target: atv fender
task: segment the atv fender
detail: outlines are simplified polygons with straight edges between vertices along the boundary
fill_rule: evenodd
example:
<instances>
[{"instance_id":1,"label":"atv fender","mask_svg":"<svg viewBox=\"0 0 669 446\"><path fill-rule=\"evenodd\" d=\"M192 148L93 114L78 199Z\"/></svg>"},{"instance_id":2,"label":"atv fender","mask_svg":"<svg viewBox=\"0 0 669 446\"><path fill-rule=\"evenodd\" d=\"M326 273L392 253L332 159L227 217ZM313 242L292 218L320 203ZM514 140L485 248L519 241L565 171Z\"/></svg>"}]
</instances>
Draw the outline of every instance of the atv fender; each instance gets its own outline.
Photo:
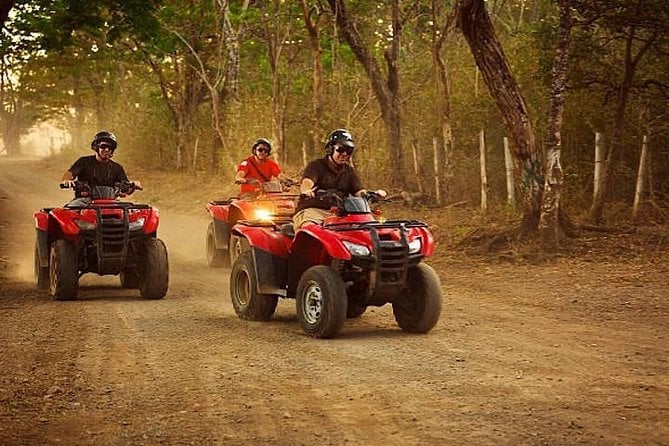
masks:
<instances>
[{"instance_id":1,"label":"atv fender","mask_svg":"<svg viewBox=\"0 0 669 446\"><path fill-rule=\"evenodd\" d=\"M61 208L56 208L51 211L51 215L57 223L65 235L73 236L77 236L80 232L79 228L72 218L73 215L73 211ZM75 215L79 214L74 213Z\"/></svg>"},{"instance_id":2,"label":"atv fender","mask_svg":"<svg viewBox=\"0 0 669 446\"><path fill-rule=\"evenodd\" d=\"M271 294L286 297L286 291L288 267L288 246L291 240L280 232L272 230L274 228L248 226L240 224L233 227L232 234L246 238L251 247L258 284L258 292L262 294Z\"/></svg>"},{"instance_id":3,"label":"atv fender","mask_svg":"<svg viewBox=\"0 0 669 446\"><path fill-rule=\"evenodd\" d=\"M238 224L232 227L233 235L241 236L247 239L251 247L258 248L273 254L279 257L288 258L288 248L291 240L279 231L275 231L269 227L249 226L242 224Z\"/></svg>"},{"instance_id":4,"label":"atv fender","mask_svg":"<svg viewBox=\"0 0 669 446\"><path fill-rule=\"evenodd\" d=\"M329 257L334 259L349 260L352 258L351 254L342 242L343 241L329 230L325 229L322 225L314 224L303 227L298 232L292 246L298 247L303 244L308 245L312 244L310 239L314 240L325 249Z\"/></svg>"},{"instance_id":5,"label":"atv fender","mask_svg":"<svg viewBox=\"0 0 669 446\"><path fill-rule=\"evenodd\" d=\"M159 225L160 214L158 209L152 206L148 211L148 215L146 216L146 220L144 224L144 234L152 234L156 233Z\"/></svg>"},{"instance_id":6,"label":"atv fender","mask_svg":"<svg viewBox=\"0 0 669 446\"><path fill-rule=\"evenodd\" d=\"M214 226L214 233L215 237L214 244L216 249L222 249L226 250L229 249L230 234L230 230L229 225L224 221L215 219L213 220Z\"/></svg>"},{"instance_id":7,"label":"atv fender","mask_svg":"<svg viewBox=\"0 0 669 446\"><path fill-rule=\"evenodd\" d=\"M44 230L38 229L36 230L37 236L37 243L39 255L39 259L40 267L49 267L49 257L48 232Z\"/></svg>"},{"instance_id":8,"label":"atv fender","mask_svg":"<svg viewBox=\"0 0 669 446\"><path fill-rule=\"evenodd\" d=\"M44 231L48 231L49 221L49 216L48 212L38 211L33 214L35 221L35 225L36 229Z\"/></svg>"},{"instance_id":9,"label":"atv fender","mask_svg":"<svg viewBox=\"0 0 669 446\"><path fill-rule=\"evenodd\" d=\"M206 208L210 215L215 221L218 220L227 221L229 214L229 206L230 202L225 200L225 204L221 204L222 202L213 203L209 203Z\"/></svg>"},{"instance_id":10,"label":"atv fender","mask_svg":"<svg viewBox=\"0 0 669 446\"><path fill-rule=\"evenodd\" d=\"M257 275L258 288L258 292L262 294L269 294L283 297L287 297L287 258L275 255L268 251L263 250L257 247L252 247L251 250Z\"/></svg>"}]
</instances>

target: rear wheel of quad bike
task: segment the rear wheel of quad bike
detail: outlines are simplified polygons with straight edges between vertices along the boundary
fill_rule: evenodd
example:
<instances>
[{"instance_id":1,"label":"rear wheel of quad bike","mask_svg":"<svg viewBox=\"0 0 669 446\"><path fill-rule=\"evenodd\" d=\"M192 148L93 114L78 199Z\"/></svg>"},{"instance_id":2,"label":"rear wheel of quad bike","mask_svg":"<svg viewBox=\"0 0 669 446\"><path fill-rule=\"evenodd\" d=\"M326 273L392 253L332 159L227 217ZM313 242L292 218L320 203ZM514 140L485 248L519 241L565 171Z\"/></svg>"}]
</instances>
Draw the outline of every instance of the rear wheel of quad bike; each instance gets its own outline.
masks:
<instances>
[{"instance_id":1,"label":"rear wheel of quad bike","mask_svg":"<svg viewBox=\"0 0 669 446\"><path fill-rule=\"evenodd\" d=\"M144 299L162 299L167 292L169 280L169 269L167 248L162 240L155 238L151 238L146 241L144 248L144 268L139 285L140 296Z\"/></svg>"},{"instance_id":2,"label":"rear wheel of quad bike","mask_svg":"<svg viewBox=\"0 0 669 446\"><path fill-rule=\"evenodd\" d=\"M271 319L276 309L278 300L278 296L270 294L263 294L258 292L258 282L252 254L249 250L241 253L232 266L230 281L230 293L234 309L237 315L242 319L257 321L267 321Z\"/></svg>"},{"instance_id":3,"label":"rear wheel of quad bike","mask_svg":"<svg viewBox=\"0 0 669 446\"><path fill-rule=\"evenodd\" d=\"M304 331L317 338L331 338L337 335L343 326L347 316L347 304L345 284L339 275L328 266L318 265L307 269L301 277L297 287L296 300L296 308L298 319Z\"/></svg>"},{"instance_id":4,"label":"rear wheel of quad bike","mask_svg":"<svg viewBox=\"0 0 669 446\"><path fill-rule=\"evenodd\" d=\"M210 222L207 232L206 241L206 253L208 266L213 267L229 267L228 260L228 253L223 249L216 248L216 238L214 222Z\"/></svg>"},{"instance_id":5,"label":"rear wheel of quad bike","mask_svg":"<svg viewBox=\"0 0 669 446\"><path fill-rule=\"evenodd\" d=\"M230 265L233 265L236 260L242 252L250 251L250 246L247 239L236 235L230 235L229 249Z\"/></svg>"},{"instance_id":6,"label":"rear wheel of quad bike","mask_svg":"<svg viewBox=\"0 0 669 446\"><path fill-rule=\"evenodd\" d=\"M135 269L128 268L121 271L120 276L121 287L128 289L135 289L139 288L141 278L139 272Z\"/></svg>"},{"instance_id":7,"label":"rear wheel of quad bike","mask_svg":"<svg viewBox=\"0 0 669 446\"><path fill-rule=\"evenodd\" d=\"M51 246L49 264L49 286L51 295L57 300L73 300L77 298L79 277L78 270L77 248L75 244L63 239L59 239Z\"/></svg>"},{"instance_id":8,"label":"rear wheel of quad bike","mask_svg":"<svg viewBox=\"0 0 669 446\"><path fill-rule=\"evenodd\" d=\"M50 279L49 271L49 267L41 267L39 248L37 241L35 244L34 257L34 272L35 282L38 290L45 290L49 289Z\"/></svg>"},{"instance_id":9,"label":"rear wheel of quad bike","mask_svg":"<svg viewBox=\"0 0 669 446\"><path fill-rule=\"evenodd\" d=\"M440 317L442 304L442 292L438 275L430 266L421 263L407 271L407 284L406 289L392 304L394 317L402 330L412 333L427 333L435 326Z\"/></svg>"}]
</instances>

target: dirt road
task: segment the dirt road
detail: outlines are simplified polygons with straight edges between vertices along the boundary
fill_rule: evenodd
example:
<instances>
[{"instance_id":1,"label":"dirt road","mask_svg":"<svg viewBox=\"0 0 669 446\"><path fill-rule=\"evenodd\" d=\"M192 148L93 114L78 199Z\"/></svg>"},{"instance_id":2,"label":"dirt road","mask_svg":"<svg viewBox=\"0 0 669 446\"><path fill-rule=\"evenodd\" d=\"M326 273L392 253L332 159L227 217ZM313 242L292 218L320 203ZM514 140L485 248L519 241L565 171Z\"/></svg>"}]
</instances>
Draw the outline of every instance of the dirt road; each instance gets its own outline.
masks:
<instances>
[{"instance_id":1,"label":"dirt road","mask_svg":"<svg viewBox=\"0 0 669 446\"><path fill-rule=\"evenodd\" d=\"M60 173L41 163L0 161L0 390L0 444L5 445L402 445L575 445L669 445L669 271L666 245L653 251L619 240L623 261L611 255L598 262L588 255L567 257L548 265L486 263L460 255L447 255L444 243L433 262L441 276L445 298L442 319L428 335L407 335L397 328L389 307L368 310L362 318L348 323L336 340L318 340L304 336L296 320L293 301L281 301L273 321L261 324L236 318L228 294L228 270L211 270L204 263L205 212L183 215L170 210L169 199L151 188L151 178L142 178L146 196L162 198L160 236L167 242L170 258L170 288L165 300L141 301L137 291L120 290L117 277L84 276L79 300L59 303L36 291L32 280L33 211L44 206L63 204L69 197L55 186ZM427 221L440 227L448 223Z\"/></svg>"}]
</instances>

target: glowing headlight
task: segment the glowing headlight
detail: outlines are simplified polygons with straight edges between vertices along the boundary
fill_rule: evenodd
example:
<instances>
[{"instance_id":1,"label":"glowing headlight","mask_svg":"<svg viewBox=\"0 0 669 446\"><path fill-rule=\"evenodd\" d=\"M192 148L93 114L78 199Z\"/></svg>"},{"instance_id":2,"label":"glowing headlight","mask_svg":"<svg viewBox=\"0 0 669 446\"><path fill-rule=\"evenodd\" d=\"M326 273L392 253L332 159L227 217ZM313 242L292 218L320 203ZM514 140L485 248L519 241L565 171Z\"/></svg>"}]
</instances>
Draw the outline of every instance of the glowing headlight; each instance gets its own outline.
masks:
<instances>
[{"instance_id":1,"label":"glowing headlight","mask_svg":"<svg viewBox=\"0 0 669 446\"><path fill-rule=\"evenodd\" d=\"M411 254L416 253L420 251L422 246L421 239L417 238L410 242L409 243L409 253Z\"/></svg>"},{"instance_id":2,"label":"glowing headlight","mask_svg":"<svg viewBox=\"0 0 669 446\"><path fill-rule=\"evenodd\" d=\"M365 246L357 244L347 241L343 241L343 243L349 251L353 256L369 256L370 254L370 250Z\"/></svg>"},{"instance_id":3,"label":"glowing headlight","mask_svg":"<svg viewBox=\"0 0 669 446\"><path fill-rule=\"evenodd\" d=\"M145 221L145 217L141 217L135 221L129 223L128 228L131 231L141 229L144 225Z\"/></svg>"},{"instance_id":4,"label":"glowing headlight","mask_svg":"<svg viewBox=\"0 0 669 446\"><path fill-rule=\"evenodd\" d=\"M256 209L255 211L255 215L257 220L272 220L272 215L270 211L266 209Z\"/></svg>"},{"instance_id":5,"label":"glowing headlight","mask_svg":"<svg viewBox=\"0 0 669 446\"><path fill-rule=\"evenodd\" d=\"M95 223L90 222L85 220L80 220L76 219L78 220L74 220L80 230L91 230L95 229Z\"/></svg>"}]
</instances>

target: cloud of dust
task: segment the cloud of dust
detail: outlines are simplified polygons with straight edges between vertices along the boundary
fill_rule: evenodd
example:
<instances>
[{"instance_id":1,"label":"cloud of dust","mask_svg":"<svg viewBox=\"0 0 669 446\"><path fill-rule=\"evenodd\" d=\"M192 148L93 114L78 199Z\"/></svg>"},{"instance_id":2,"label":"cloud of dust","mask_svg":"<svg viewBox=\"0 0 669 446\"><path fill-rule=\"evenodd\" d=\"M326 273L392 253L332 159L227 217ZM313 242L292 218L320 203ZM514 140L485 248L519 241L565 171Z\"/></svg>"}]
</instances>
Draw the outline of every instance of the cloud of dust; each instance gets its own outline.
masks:
<instances>
[{"instance_id":1,"label":"cloud of dust","mask_svg":"<svg viewBox=\"0 0 669 446\"><path fill-rule=\"evenodd\" d=\"M60 152L63 148L71 143L71 137L69 133L59 128L52 123L44 122L32 128L28 134L21 138L21 150L24 156L32 156L43 157L53 155Z\"/></svg>"}]
</instances>

